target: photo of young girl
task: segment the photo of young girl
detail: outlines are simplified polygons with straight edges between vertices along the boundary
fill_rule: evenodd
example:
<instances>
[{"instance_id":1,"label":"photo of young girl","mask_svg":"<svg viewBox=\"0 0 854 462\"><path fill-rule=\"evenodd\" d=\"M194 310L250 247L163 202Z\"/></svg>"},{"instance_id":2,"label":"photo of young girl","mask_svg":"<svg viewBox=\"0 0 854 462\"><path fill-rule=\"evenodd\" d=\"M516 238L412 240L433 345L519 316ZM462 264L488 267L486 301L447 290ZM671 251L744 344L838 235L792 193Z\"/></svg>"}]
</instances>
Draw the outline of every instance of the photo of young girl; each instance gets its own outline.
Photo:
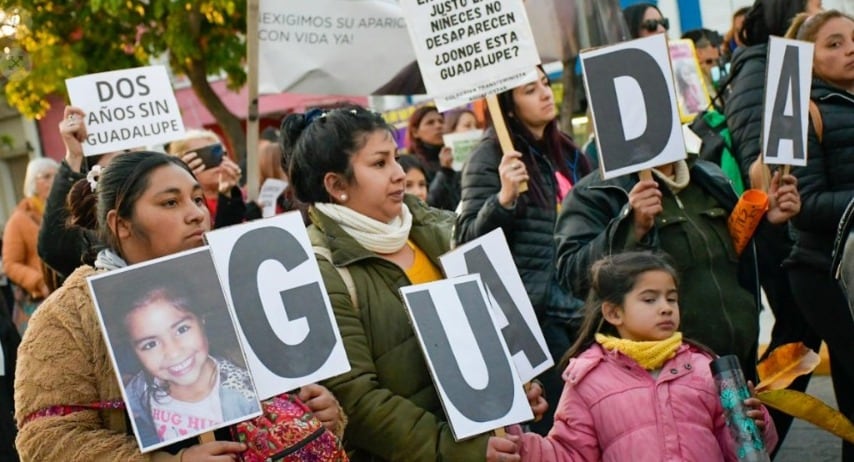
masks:
<instances>
[{"instance_id":1,"label":"photo of young girl","mask_svg":"<svg viewBox=\"0 0 854 462\"><path fill-rule=\"evenodd\" d=\"M146 451L253 417L261 411L251 377L246 368L233 323L220 288L209 252L206 248L147 265L130 267L125 271L115 270L102 277L91 278L90 282L124 395L141 449Z\"/></svg>"}]
</instances>

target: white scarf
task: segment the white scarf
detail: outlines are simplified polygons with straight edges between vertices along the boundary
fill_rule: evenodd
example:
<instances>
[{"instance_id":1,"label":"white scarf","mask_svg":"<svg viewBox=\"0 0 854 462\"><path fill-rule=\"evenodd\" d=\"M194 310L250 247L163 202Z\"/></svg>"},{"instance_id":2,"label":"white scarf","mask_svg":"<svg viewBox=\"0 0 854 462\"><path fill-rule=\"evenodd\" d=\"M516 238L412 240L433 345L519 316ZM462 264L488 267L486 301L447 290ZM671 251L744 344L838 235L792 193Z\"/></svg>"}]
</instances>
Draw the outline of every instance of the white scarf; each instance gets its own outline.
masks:
<instances>
[{"instance_id":1,"label":"white scarf","mask_svg":"<svg viewBox=\"0 0 854 462\"><path fill-rule=\"evenodd\" d=\"M330 218L361 245L368 250L378 254L391 254L397 252L406 245L412 224L412 216L406 204L402 204L401 214L388 223L381 222L353 210L348 207L330 203L322 203L318 202L313 205L317 210Z\"/></svg>"},{"instance_id":2,"label":"white scarf","mask_svg":"<svg viewBox=\"0 0 854 462\"><path fill-rule=\"evenodd\" d=\"M686 161L685 160L681 160L674 163L674 173L672 178L664 174L657 169L652 169L653 174L665 183L674 194L677 194L687 187L690 180L690 171Z\"/></svg>"},{"instance_id":3,"label":"white scarf","mask_svg":"<svg viewBox=\"0 0 854 462\"><path fill-rule=\"evenodd\" d=\"M96 260L94 263L95 268L100 269L112 270L126 267L128 264L120 256L110 249L105 248L98 253Z\"/></svg>"}]
</instances>

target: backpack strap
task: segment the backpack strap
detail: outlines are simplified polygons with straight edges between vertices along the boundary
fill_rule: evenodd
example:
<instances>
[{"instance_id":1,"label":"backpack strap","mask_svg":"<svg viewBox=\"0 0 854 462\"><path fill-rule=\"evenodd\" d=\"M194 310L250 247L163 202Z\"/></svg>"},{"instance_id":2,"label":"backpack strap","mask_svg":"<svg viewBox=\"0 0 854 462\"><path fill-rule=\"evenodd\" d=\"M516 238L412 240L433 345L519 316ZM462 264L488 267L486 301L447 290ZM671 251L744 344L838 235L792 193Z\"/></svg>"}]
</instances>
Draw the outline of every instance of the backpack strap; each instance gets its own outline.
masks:
<instances>
[{"instance_id":1,"label":"backpack strap","mask_svg":"<svg viewBox=\"0 0 854 462\"><path fill-rule=\"evenodd\" d=\"M313 248L315 255L321 257L330 263L338 273L345 285L349 294L353 308L357 311L359 311L359 306L355 284L351 274L348 268L336 266L332 261L331 251L328 248L320 246L313 246Z\"/></svg>"},{"instance_id":2,"label":"backpack strap","mask_svg":"<svg viewBox=\"0 0 854 462\"><path fill-rule=\"evenodd\" d=\"M822 116L820 110L814 100L810 99L809 104L809 114L814 126L819 143L821 143L823 138L823 121Z\"/></svg>"}]
</instances>

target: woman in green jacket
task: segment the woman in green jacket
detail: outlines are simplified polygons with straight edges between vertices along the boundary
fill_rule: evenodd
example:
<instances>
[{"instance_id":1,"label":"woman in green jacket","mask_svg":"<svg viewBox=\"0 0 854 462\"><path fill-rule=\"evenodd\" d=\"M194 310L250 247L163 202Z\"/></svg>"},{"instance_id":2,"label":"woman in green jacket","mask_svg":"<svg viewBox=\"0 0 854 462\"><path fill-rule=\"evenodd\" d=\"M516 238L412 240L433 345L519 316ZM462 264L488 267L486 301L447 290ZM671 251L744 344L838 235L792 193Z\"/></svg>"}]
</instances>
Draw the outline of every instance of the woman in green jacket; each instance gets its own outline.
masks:
<instances>
[{"instance_id":1,"label":"woman in green jacket","mask_svg":"<svg viewBox=\"0 0 854 462\"><path fill-rule=\"evenodd\" d=\"M299 200L311 204L309 235L313 246L328 248L331 261L319 257L320 268L352 368L349 372L326 382L350 417L344 440L353 461L519 461L514 441L482 435L456 443L398 290L403 286L443 279L438 257L449 250L454 214L429 207L404 192L405 173L397 161L397 148L390 128L379 115L360 107L347 107L324 112L288 115L282 123L282 141L294 189ZM332 265L346 268L353 280L355 301L338 271ZM544 404L539 387L529 396L536 414Z\"/></svg>"}]
</instances>

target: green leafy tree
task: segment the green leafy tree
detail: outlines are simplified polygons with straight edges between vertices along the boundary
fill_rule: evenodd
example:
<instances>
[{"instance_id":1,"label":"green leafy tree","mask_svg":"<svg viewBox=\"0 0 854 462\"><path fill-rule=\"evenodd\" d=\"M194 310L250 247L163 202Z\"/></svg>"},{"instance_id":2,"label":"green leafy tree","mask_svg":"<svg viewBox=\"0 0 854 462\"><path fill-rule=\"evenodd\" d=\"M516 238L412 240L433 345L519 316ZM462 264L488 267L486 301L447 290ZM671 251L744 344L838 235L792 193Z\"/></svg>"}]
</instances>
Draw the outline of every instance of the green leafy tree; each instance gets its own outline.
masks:
<instances>
[{"instance_id":1,"label":"green leafy tree","mask_svg":"<svg viewBox=\"0 0 854 462\"><path fill-rule=\"evenodd\" d=\"M186 75L198 97L216 119L240 158L245 156L245 138L240 119L230 112L206 80L209 75L225 75L230 89L240 88L247 80L244 65L245 54L246 0L0 0L0 7L4 12L21 11L24 18L17 28L16 39L27 56L29 65L10 74L5 89L8 102L28 117L41 117L49 108L48 95L65 93L64 79L92 73L149 65L152 57L168 56L169 64L175 73Z\"/></svg>"}]
</instances>

